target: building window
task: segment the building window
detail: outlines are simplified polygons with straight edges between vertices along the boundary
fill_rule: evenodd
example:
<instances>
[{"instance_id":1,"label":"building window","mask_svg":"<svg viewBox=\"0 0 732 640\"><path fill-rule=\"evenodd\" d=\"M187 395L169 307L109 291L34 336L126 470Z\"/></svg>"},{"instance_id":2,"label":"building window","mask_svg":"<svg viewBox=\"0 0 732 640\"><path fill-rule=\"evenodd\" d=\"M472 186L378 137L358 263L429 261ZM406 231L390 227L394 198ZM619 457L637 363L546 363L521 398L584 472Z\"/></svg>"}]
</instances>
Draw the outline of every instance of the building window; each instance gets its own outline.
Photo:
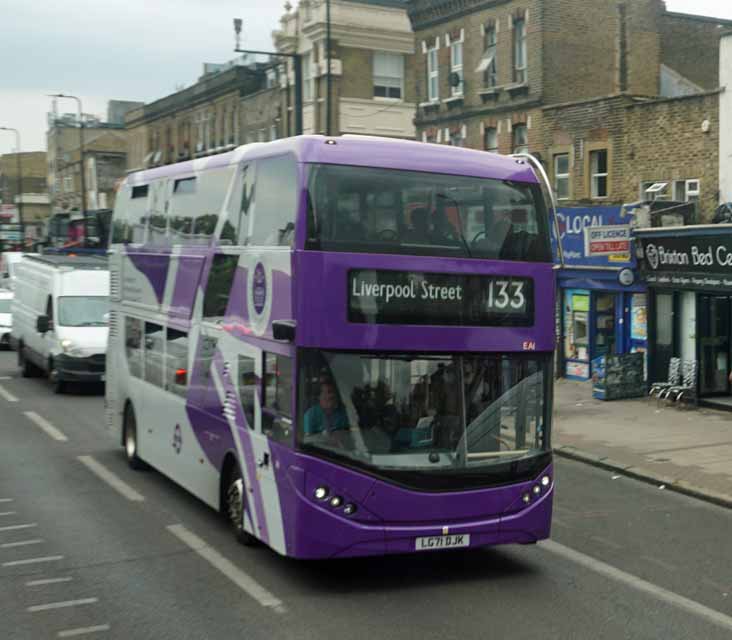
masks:
<instances>
[{"instance_id":1,"label":"building window","mask_svg":"<svg viewBox=\"0 0 732 640\"><path fill-rule=\"evenodd\" d=\"M446 130L446 140L450 146L463 147L465 138L464 133L464 129L462 126L461 128L449 129Z\"/></svg>"},{"instance_id":2,"label":"building window","mask_svg":"<svg viewBox=\"0 0 732 640\"><path fill-rule=\"evenodd\" d=\"M513 49L514 53L514 82L519 83L524 83L528 80L526 76L527 60L526 23L524 18L519 18L514 21L513 29L514 45Z\"/></svg>"},{"instance_id":3,"label":"building window","mask_svg":"<svg viewBox=\"0 0 732 640\"><path fill-rule=\"evenodd\" d=\"M64 192L69 193L73 192L73 180L72 176L65 176L63 179Z\"/></svg>"},{"instance_id":4,"label":"building window","mask_svg":"<svg viewBox=\"0 0 732 640\"><path fill-rule=\"evenodd\" d=\"M672 198L668 187L669 183L666 181L646 181L641 183L641 200L648 201L668 201Z\"/></svg>"},{"instance_id":5,"label":"building window","mask_svg":"<svg viewBox=\"0 0 732 640\"><path fill-rule=\"evenodd\" d=\"M373 67L374 97L401 99L403 94L404 58L402 54L398 54L381 52L374 52L373 63Z\"/></svg>"},{"instance_id":6,"label":"building window","mask_svg":"<svg viewBox=\"0 0 732 640\"><path fill-rule=\"evenodd\" d=\"M483 74L483 83L485 87L493 87L497 85L496 62L496 30L495 25L489 25L485 27L484 44L484 52L476 71Z\"/></svg>"},{"instance_id":7,"label":"building window","mask_svg":"<svg viewBox=\"0 0 732 640\"><path fill-rule=\"evenodd\" d=\"M270 140L272 141L277 140L278 136L277 129L277 127L274 123L270 128Z\"/></svg>"},{"instance_id":8,"label":"building window","mask_svg":"<svg viewBox=\"0 0 732 640\"><path fill-rule=\"evenodd\" d=\"M484 149L489 152L498 153L498 141L497 132L496 128L490 127L492 128L486 128L484 132Z\"/></svg>"},{"instance_id":9,"label":"building window","mask_svg":"<svg viewBox=\"0 0 732 640\"><path fill-rule=\"evenodd\" d=\"M427 64L428 86L428 100L431 102L439 100L439 76L438 51L436 47L431 49L427 53Z\"/></svg>"},{"instance_id":10,"label":"building window","mask_svg":"<svg viewBox=\"0 0 732 640\"><path fill-rule=\"evenodd\" d=\"M606 198L608 195L608 154L607 150L590 151L591 187L591 198Z\"/></svg>"},{"instance_id":11,"label":"building window","mask_svg":"<svg viewBox=\"0 0 732 640\"><path fill-rule=\"evenodd\" d=\"M566 154L558 154L554 156L554 188L558 200L562 200L569 199L569 155L565 153Z\"/></svg>"},{"instance_id":12,"label":"building window","mask_svg":"<svg viewBox=\"0 0 732 640\"><path fill-rule=\"evenodd\" d=\"M690 180L686 180L676 181L674 184L674 200L682 202L698 202L700 197L700 182L697 178Z\"/></svg>"},{"instance_id":13,"label":"building window","mask_svg":"<svg viewBox=\"0 0 732 640\"><path fill-rule=\"evenodd\" d=\"M312 61L312 55L310 52L303 55L301 59L303 79L303 101L312 101L313 97L313 84Z\"/></svg>"},{"instance_id":14,"label":"building window","mask_svg":"<svg viewBox=\"0 0 732 640\"><path fill-rule=\"evenodd\" d=\"M451 43L450 47L451 71L451 77L450 81L451 91L451 96L458 97L463 95L463 40Z\"/></svg>"},{"instance_id":15,"label":"building window","mask_svg":"<svg viewBox=\"0 0 732 640\"><path fill-rule=\"evenodd\" d=\"M518 124L513 126L513 153L528 153L528 132L526 124Z\"/></svg>"}]
</instances>

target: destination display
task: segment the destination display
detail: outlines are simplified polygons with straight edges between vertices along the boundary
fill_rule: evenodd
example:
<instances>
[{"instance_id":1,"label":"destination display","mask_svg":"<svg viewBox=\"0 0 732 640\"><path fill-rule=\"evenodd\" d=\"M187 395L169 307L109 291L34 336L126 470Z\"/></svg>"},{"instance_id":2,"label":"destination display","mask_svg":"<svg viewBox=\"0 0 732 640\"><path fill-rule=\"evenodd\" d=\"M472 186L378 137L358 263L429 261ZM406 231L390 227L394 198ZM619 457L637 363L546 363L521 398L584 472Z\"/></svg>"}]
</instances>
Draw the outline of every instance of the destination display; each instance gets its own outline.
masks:
<instances>
[{"instance_id":1,"label":"destination display","mask_svg":"<svg viewBox=\"0 0 732 640\"><path fill-rule=\"evenodd\" d=\"M646 282L654 286L695 289L699 288L720 289L732 289L732 243L729 236L708 235L710 236L648 237L640 239L643 253L641 268Z\"/></svg>"},{"instance_id":2,"label":"destination display","mask_svg":"<svg viewBox=\"0 0 732 640\"><path fill-rule=\"evenodd\" d=\"M520 277L422 273L373 270L351 270L348 276L348 318L351 323L474 326L532 326L534 318L534 301L533 280Z\"/></svg>"}]
</instances>

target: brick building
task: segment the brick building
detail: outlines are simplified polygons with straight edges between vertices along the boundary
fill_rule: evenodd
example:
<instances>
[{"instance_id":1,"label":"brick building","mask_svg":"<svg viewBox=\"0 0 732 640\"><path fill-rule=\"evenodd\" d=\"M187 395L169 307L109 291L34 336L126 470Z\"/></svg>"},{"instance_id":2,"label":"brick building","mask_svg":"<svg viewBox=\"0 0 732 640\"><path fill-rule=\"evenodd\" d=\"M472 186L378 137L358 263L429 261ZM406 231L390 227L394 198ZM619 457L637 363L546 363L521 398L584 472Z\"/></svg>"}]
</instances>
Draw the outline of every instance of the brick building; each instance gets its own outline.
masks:
<instances>
[{"instance_id":1,"label":"brick building","mask_svg":"<svg viewBox=\"0 0 732 640\"><path fill-rule=\"evenodd\" d=\"M406 0L331 0L331 132L336 135L342 133L368 134L392 137L413 138L416 92L413 69L414 57L414 39L406 10ZM281 17L281 29L273 34L278 51L302 54L304 89L303 125L305 133L327 132L327 29L325 0L301 0L296 11L288 11ZM290 60L281 76L281 85L284 89L287 120L292 122L294 98L294 69Z\"/></svg>"},{"instance_id":2,"label":"brick building","mask_svg":"<svg viewBox=\"0 0 732 640\"><path fill-rule=\"evenodd\" d=\"M21 152L21 182L20 191L18 191L18 156L15 152L0 156L0 204L15 206L18 202L19 192L23 201L23 212L25 221L30 221L42 218L47 211L46 152ZM45 208L42 202L45 197ZM5 206L6 211L10 210Z\"/></svg>"},{"instance_id":3,"label":"brick building","mask_svg":"<svg viewBox=\"0 0 732 640\"><path fill-rule=\"evenodd\" d=\"M701 216L711 215L718 192L717 145L719 112L717 96L720 28L731 22L668 12L662 0L638 0L626 3L609 0L409 0L408 9L417 44L416 69L419 104L416 121L417 136L424 141L462 145L503 153L530 151L544 162L562 204L617 204L649 197L698 199ZM644 190L657 183L666 184L651 196Z\"/></svg>"}]
</instances>

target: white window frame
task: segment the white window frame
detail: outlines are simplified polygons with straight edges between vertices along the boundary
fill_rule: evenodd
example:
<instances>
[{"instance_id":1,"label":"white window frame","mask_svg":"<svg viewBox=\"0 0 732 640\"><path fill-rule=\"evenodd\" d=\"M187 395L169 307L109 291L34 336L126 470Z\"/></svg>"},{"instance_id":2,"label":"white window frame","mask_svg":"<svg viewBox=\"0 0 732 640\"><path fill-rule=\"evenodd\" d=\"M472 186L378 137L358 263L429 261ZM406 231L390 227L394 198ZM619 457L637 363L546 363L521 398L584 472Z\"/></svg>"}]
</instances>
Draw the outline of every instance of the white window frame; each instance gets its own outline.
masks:
<instances>
[{"instance_id":1,"label":"white window frame","mask_svg":"<svg viewBox=\"0 0 732 640\"><path fill-rule=\"evenodd\" d=\"M570 162L569 153L558 153L553 156L554 186L554 191L558 200L570 200ZM558 170L558 159L566 157L567 163L567 173L560 173ZM558 184L560 180L566 180L566 196L560 198L559 193Z\"/></svg>"},{"instance_id":2,"label":"white window frame","mask_svg":"<svg viewBox=\"0 0 732 640\"><path fill-rule=\"evenodd\" d=\"M641 200L660 201L666 201L671 200L671 195L668 190L669 181L645 181L641 183Z\"/></svg>"},{"instance_id":3,"label":"white window frame","mask_svg":"<svg viewBox=\"0 0 732 640\"><path fill-rule=\"evenodd\" d=\"M375 51L373 55L373 71L374 98L378 100L383 100L385 99L402 101L404 96L404 54L381 51ZM385 96L376 96L376 87L381 87L385 89ZM390 75L389 68L399 66L399 71L398 75ZM400 92L398 96L389 96L389 89L396 89ZM383 72L378 74L377 71Z\"/></svg>"},{"instance_id":4,"label":"white window frame","mask_svg":"<svg viewBox=\"0 0 732 640\"><path fill-rule=\"evenodd\" d=\"M527 82L527 35L526 26L527 22L525 17L513 20L513 77L515 83L522 84ZM519 25L523 27L519 35Z\"/></svg>"},{"instance_id":5,"label":"white window frame","mask_svg":"<svg viewBox=\"0 0 732 640\"><path fill-rule=\"evenodd\" d=\"M72 176L64 176L63 181L63 189L65 193L69 193L73 192L73 180Z\"/></svg>"},{"instance_id":6,"label":"white window frame","mask_svg":"<svg viewBox=\"0 0 732 640\"><path fill-rule=\"evenodd\" d=\"M596 149L590 151L590 156L589 160L590 164L591 192L591 199L607 199L609 196L609 154L607 149ZM600 153L604 153L606 160L606 172L600 172L595 170L595 159L598 158ZM605 178L605 195L599 195L597 186L598 186L597 178Z\"/></svg>"},{"instance_id":7,"label":"white window frame","mask_svg":"<svg viewBox=\"0 0 732 640\"><path fill-rule=\"evenodd\" d=\"M464 52L463 43L463 38L450 43L450 71L459 75L460 79L460 83L456 86L450 86L451 97L460 97L464 95L463 56Z\"/></svg>"},{"instance_id":8,"label":"white window frame","mask_svg":"<svg viewBox=\"0 0 732 640\"><path fill-rule=\"evenodd\" d=\"M497 67L496 63L497 45L497 25L494 25L484 30L484 52L482 56L476 72L482 74L482 82L484 87L491 88L497 86ZM489 38L489 34L492 34L492 38ZM490 44L489 39L492 41Z\"/></svg>"},{"instance_id":9,"label":"white window frame","mask_svg":"<svg viewBox=\"0 0 732 640\"><path fill-rule=\"evenodd\" d=\"M700 198L701 182L699 179L687 179L685 180L680 180L674 181L673 190L673 198L675 201L694 202L698 202ZM683 184L683 197L679 197L679 186Z\"/></svg>"},{"instance_id":10,"label":"white window frame","mask_svg":"<svg viewBox=\"0 0 732 640\"><path fill-rule=\"evenodd\" d=\"M435 102L439 101L439 47L436 43L433 47L427 50L427 77L428 99L429 102ZM434 92L433 89L433 81L434 83Z\"/></svg>"}]
</instances>

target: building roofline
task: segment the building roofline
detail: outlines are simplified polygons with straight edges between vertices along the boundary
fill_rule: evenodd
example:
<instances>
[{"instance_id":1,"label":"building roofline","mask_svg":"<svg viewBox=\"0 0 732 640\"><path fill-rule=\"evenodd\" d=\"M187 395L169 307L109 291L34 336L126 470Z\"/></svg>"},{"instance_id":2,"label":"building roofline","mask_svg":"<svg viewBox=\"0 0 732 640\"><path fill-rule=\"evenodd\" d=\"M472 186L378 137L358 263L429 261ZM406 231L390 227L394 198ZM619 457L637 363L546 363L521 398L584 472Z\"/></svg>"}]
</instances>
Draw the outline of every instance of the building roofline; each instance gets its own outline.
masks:
<instances>
[{"instance_id":1,"label":"building roofline","mask_svg":"<svg viewBox=\"0 0 732 640\"><path fill-rule=\"evenodd\" d=\"M678 101L688 100L696 98L703 98L721 94L726 90L723 88L718 88L711 90L682 96L668 97L660 97L647 100L633 102L633 103L624 106L629 109L636 107L640 107Z\"/></svg>"},{"instance_id":2,"label":"building roofline","mask_svg":"<svg viewBox=\"0 0 732 640\"><path fill-rule=\"evenodd\" d=\"M513 0L432 0L428 1L412 0L407 5L407 13L414 31L428 28L451 21L482 10L507 4ZM423 4L429 5L418 7L414 6Z\"/></svg>"},{"instance_id":3,"label":"building roofline","mask_svg":"<svg viewBox=\"0 0 732 640\"><path fill-rule=\"evenodd\" d=\"M717 18L712 16L707 16L678 12L674 12L666 10L662 15L677 18L694 20L716 24L724 24L732 27L732 19Z\"/></svg>"}]
</instances>

